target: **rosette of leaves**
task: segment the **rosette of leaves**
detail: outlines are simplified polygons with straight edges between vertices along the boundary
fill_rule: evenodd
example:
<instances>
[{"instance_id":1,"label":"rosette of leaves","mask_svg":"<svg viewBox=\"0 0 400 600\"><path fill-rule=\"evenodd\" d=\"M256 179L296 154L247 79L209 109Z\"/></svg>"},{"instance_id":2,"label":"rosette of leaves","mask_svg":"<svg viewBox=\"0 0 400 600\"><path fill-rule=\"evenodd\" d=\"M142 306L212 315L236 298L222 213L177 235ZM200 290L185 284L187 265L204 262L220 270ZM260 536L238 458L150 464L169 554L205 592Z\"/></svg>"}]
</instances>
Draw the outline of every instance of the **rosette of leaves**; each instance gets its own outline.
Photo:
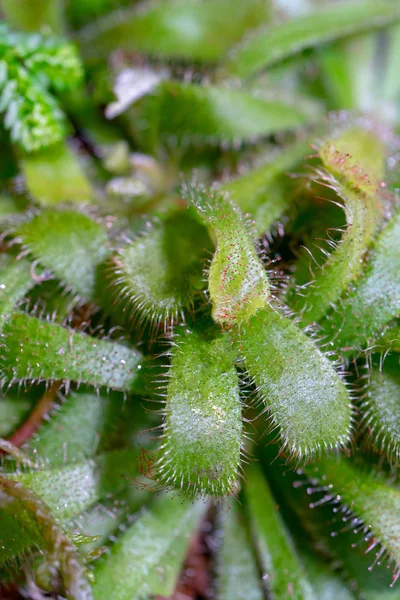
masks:
<instances>
[{"instance_id":1,"label":"rosette of leaves","mask_svg":"<svg viewBox=\"0 0 400 600\"><path fill-rule=\"evenodd\" d=\"M231 599L397 599L400 570L399 481L400 308L399 105L400 8L397 1L284 2L209 0L130 3L106 0L34 3L1 1L0 8L8 24L0 27L1 79L0 250L0 597L139 600L180 597ZM60 39L52 35L67 31L79 49Z\"/></svg>"}]
</instances>

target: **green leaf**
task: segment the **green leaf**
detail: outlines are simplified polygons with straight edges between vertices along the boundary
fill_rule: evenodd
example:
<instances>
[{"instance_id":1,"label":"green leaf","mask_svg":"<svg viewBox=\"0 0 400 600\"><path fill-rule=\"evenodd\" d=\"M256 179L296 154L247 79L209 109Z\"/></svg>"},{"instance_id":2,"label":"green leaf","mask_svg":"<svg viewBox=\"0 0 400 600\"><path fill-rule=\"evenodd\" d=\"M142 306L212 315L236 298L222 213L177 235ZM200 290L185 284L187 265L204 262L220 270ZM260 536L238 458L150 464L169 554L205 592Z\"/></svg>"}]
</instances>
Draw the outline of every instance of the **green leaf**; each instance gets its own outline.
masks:
<instances>
[{"instance_id":1,"label":"green leaf","mask_svg":"<svg viewBox=\"0 0 400 600\"><path fill-rule=\"evenodd\" d=\"M201 188L185 188L184 194L197 210L202 219L209 226L216 241L216 249L210 266L208 287L211 300L213 304L212 316L217 323L228 326L246 321L265 305L270 293L270 289L267 275L256 253L251 233L245 223L239 209L227 199L224 195Z\"/></svg>"},{"instance_id":2,"label":"green leaf","mask_svg":"<svg viewBox=\"0 0 400 600\"><path fill-rule=\"evenodd\" d=\"M254 466L246 470L247 485L246 490L246 496L252 529L258 551L261 564L264 572L267 576L266 581L268 591L274 600L285 600L292 597L298 600L316 600L316 596L313 591L296 551L294 544L278 511L279 510L266 481L260 469Z\"/></svg>"},{"instance_id":3,"label":"green leaf","mask_svg":"<svg viewBox=\"0 0 400 600\"><path fill-rule=\"evenodd\" d=\"M11 435L12 432L27 415L31 407L30 399L22 397L16 398L7 396L0 398L0 437L5 437Z\"/></svg>"},{"instance_id":4,"label":"green leaf","mask_svg":"<svg viewBox=\"0 0 400 600\"><path fill-rule=\"evenodd\" d=\"M217 561L216 600L244 600L264 600L264 593L248 530L243 515L238 509L236 503L230 502L228 507L224 507L219 513L218 526L218 539L219 543Z\"/></svg>"},{"instance_id":5,"label":"green leaf","mask_svg":"<svg viewBox=\"0 0 400 600\"><path fill-rule=\"evenodd\" d=\"M362 425L368 440L375 448L384 452L395 467L399 465L400 453L400 407L399 403L400 393L399 355L391 355L386 357L380 366L375 364L367 373L367 385L364 396L361 402L362 416Z\"/></svg>"},{"instance_id":6,"label":"green leaf","mask_svg":"<svg viewBox=\"0 0 400 600\"><path fill-rule=\"evenodd\" d=\"M363 529L364 539L373 542L372 547L381 548L386 548L389 563L394 564L393 583L400 576L400 536L398 518L400 507L400 491L398 487L389 485L384 479L373 474L369 464L349 458L327 457L319 461L318 464L307 466L306 470L307 474L320 484L325 492L322 502L328 502L336 498L343 506L348 508L346 521L348 520L350 511L356 518L354 522L358 527L363 523L365 527ZM345 516L346 511L342 509Z\"/></svg>"},{"instance_id":7,"label":"green leaf","mask_svg":"<svg viewBox=\"0 0 400 600\"><path fill-rule=\"evenodd\" d=\"M0 476L0 506L5 512L14 516L18 515L20 522L36 527L45 543L47 552L54 562L55 569L61 574L68 600L92 600L92 595L90 586L88 582L85 569L81 563L80 557L74 545L58 525L47 505L30 490L24 487L18 482Z\"/></svg>"},{"instance_id":8,"label":"green leaf","mask_svg":"<svg viewBox=\"0 0 400 600\"><path fill-rule=\"evenodd\" d=\"M333 188L344 204L347 226L340 241L320 269L315 269L314 281L309 282L300 290L296 289L289 302L294 311L302 313L302 323L307 325L322 318L327 311L336 303L350 283L358 277L362 269L364 257L380 220L380 181L384 171L385 148L378 138L372 132L355 129L351 129L337 138L329 141L320 148L320 155L328 171L321 173L323 182Z\"/></svg>"},{"instance_id":9,"label":"green leaf","mask_svg":"<svg viewBox=\"0 0 400 600\"><path fill-rule=\"evenodd\" d=\"M178 553L181 565L191 536L194 532L205 509L205 505L200 501L194 503L182 497L163 496L154 502L149 509L145 509L133 525L128 528L111 548L110 553L95 564L93 592L95 600L141 600L149 597L154 589L159 590L166 570L168 578L169 564L176 562Z\"/></svg>"},{"instance_id":10,"label":"green leaf","mask_svg":"<svg viewBox=\"0 0 400 600\"><path fill-rule=\"evenodd\" d=\"M2 362L3 376L7 381L70 380L89 384L97 387L104 386L109 388L134 391L140 373L142 356L137 350L113 342L97 339L74 330L21 313L15 313L4 327L2 337Z\"/></svg>"},{"instance_id":11,"label":"green leaf","mask_svg":"<svg viewBox=\"0 0 400 600\"><path fill-rule=\"evenodd\" d=\"M310 142L301 141L283 150L270 161L260 167L255 168L222 185L220 191L227 192L233 201L245 214L249 214L254 220L258 235L268 232L273 222L279 219L291 203L291 197L286 193L282 181L282 175L293 168L309 154L311 147Z\"/></svg>"},{"instance_id":12,"label":"green leaf","mask_svg":"<svg viewBox=\"0 0 400 600\"><path fill-rule=\"evenodd\" d=\"M93 191L79 163L77 154L70 149L67 144L60 143L50 149L46 149L30 154L24 154L21 159L21 166L26 185L28 191L36 201L45 206L52 206L64 202L84 203L93 201Z\"/></svg>"},{"instance_id":13,"label":"green leaf","mask_svg":"<svg viewBox=\"0 0 400 600\"><path fill-rule=\"evenodd\" d=\"M168 380L163 437L158 464L158 477L167 485L184 489L191 494L209 494L215 496L224 496L231 493L239 472L242 442L242 430L241 407L238 379L234 364L234 357L228 339L222 336L209 341L201 338L199 334L192 332L186 336L175 339L176 347L173 351Z\"/></svg>"},{"instance_id":14,"label":"green leaf","mask_svg":"<svg viewBox=\"0 0 400 600\"><path fill-rule=\"evenodd\" d=\"M336 310L329 315L321 324L321 333L326 336L332 346L341 351L353 353L367 347L369 343L374 342L388 323L400 315L400 258L398 248L398 242L400 235L400 212L396 211L387 226L383 229L370 253L368 263L353 288L346 294Z\"/></svg>"},{"instance_id":15,"label":"green leaf","mask_svg":"<svg viewBox=\"0 0 400 600\"><path fill-rule=\"evenodd\" d=\"M106 231L101 225L84 214L73 211L63 210L46 210L36 215L16 228L13 233L17 241L23 245L33 259L38 260L42 266L51 270L60 281L85 298L92 299L94 291L96 268L105 258L110 251Z\"/></svg>"},{"instance_id":16,"label":"green leaf","mask_svg":"<svg viewBox=\"0 0 400 600\"><path fill-rule=\"evenodd\" d=\"M49 507L55 517L61 521L66 521L87 509L92 505L108 495L120 491L131 480L138 475L138 453L136 449L122 449L106 453L91 459L66 465L36 470L29 473L15 474L8 474L9 478L21 483L41 498Z\"/></svg>"},{"instance_id":17,"label":"green leaf","mask_svg":"<svg viewBox=\"0 0 400 600\"><path fill-rule=\"evenodd\" d=\"M6 320L13 310L15 305L23 298L36 283L35 279L32 276L30 262L24 259L17 261L15 256L2 253L0 256L0 331Z\"/></svg>"},{"instance_id":18,"label":"green leaf","mask_svg":"<svg viewBox=\"0 0 400 600\"><path fill-rule=\"evenodd\" d=\"M61 33L63 30L63 19L62 2L59 0L35 0L35 4L28 0L19 0L15 3L14 0L1 0L0 6L11 26L18 29L29 32L31 31L35 32L41 29L42 25L50 26L54 33Z\"/></svg>"},{"instance_id":19,"label":"green leaf","mask_svg":"<svg viewBox=\"0 0 400 600\"><path fill-rule=\"evenodd\" d=\"M262 137L301 126L314 119L297 106L278 99L270 100L255 96L245 91L218 87L168 81L160 84L154 92L140 101L133 112L134 127L149 139L151 135L162 143L173 144L180 143L184 146L198 144L218 145L222 142L232 144L247 142L254 142Z\"/></svg>"},{"instance_id":20,"label":"green leaf","mask_svg":"<svg viewBox=\"0 0 400 600\"><path fill-rule=\"evenodd\" d=\"M351 1L345 0L313 11L308 14L284 21L279 25L274 25L257 32L242 43L231 56L226 65L228 72L242 78L253 76L258 72L264 69L308 48L371 29L389 25L400 18L400 8L396 0L379 1L369 0Z\"/></svg>"},{"instance_id":21,"label":"green leaf","mask_svg":"<svg viewBox=\"0 0 400 600\"><path fill-rule=\"evenodd\" d=\"M0 23L0 85L2 89L0 97L0 111L5 112L4 124L11 134L11 139L28 152L36 151L61 141L65 133L65 125L64 116L57 102L48 90L50 86L59 91L63 89L71 89L81 82L83 73L81 63L73 46L51 38L45 39L37 34L33 35L16 33L10 33L5 25Z\"/></svg>"},{"instance_id":22,"label":"green leaf","mask_svg":"<svg viewBox=\"0 0 400 600\"><path fill-rule=\"evenodd\" d=\"M328 359L294 322L283 316L273 306L261 311L247 323L234 330L234 340L243 360L244 367L256 386L258 394L268 408L271 421L274 426L279 427L285 448L292 454L300 458L321 450L329 450L346 444L350 440L351 426L351 412L350 398L345 385Z\"/></svg>"},{"instance_id":23,"label":"green leaf","mask_svg":"<svg viewBox=\"0 0 400 600\"><path fill-rule=\"evenodd\" d=\"M211 245L206 229L188 214L180 212L154 225L143 234L124 247L108 261L105 276L109 282L104 300L107 309L111 304L119 312L126 315L127 321L149 319L156 323L172 324L183 317L185 309L191 309L194 298L204 286L203 279L203 266Z\"/></svg>"},{"instance_id":24,"label":"green leaf","mask_svg":"<svg viewBox=\"0 0 400 600\"><path fill-rule=\"evenodd\" d=\"M82 50L87 59L99 60L117 47L154 56L205 62L214 62L225 55L232 44L239 40L246 30L268 21L270 14L269 2L261 0L249 0L245 3L232 4L231 0L206 0L199 2L180 0L165 0L149 3L139 8L127 9L106 17L92 26L88 26L79 34Z\"/></svg>"}]
</instances>

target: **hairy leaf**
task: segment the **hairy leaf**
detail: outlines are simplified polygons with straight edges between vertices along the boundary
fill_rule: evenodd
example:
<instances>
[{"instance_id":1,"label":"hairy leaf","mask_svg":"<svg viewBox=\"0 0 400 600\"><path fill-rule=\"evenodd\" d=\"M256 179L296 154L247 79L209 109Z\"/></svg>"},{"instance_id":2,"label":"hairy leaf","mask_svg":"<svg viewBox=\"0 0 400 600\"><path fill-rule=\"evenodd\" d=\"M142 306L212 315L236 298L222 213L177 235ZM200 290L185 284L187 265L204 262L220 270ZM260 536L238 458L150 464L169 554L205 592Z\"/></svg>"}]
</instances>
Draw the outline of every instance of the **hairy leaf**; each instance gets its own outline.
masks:
<instances>
[{"instance_id":1,"label":"hairy leaf","mask_svg":"<svg viewBox=\"0 0 400 600\"><path fill-rule=\"evenodd\" d=\"M219 526L218 537L219 543L217 564L216 595L217 600L241 600L245 598L249 600L263 600L264 596L261 580L257 567L248 529L244 520L244 516L238 509L236 503L230 502L228 507L221 510L219 516Z\"/></svg>"},{"instance_id":2,"label":"hairy leaf","mask_svg":"<svg viewBox=\"0 0 400 600\"><path fill-rule=\"evenodd\" d=\"M398 517L400 506L400 493L399 488L386 483L383 477L378 477L371 472L370 466L350 458L326 457L314 465L307 466L307 472L310 477L316 478L326 491L323 501L327 502L334 498L349 509L348 513L355 515L355 519L352 523L354 527L364 523L363 533L365 539L373 542L372 547L381 547L386 549L390 563L394 564L393 582L400 576L400 537L398 521Z\"/></svg>"},{"instance_id":3,"label":"hairy leaf","mask_svg":"<svg viewBox=\"0 0 400 600\"><path fill-rule=\"evenodd\" d=\"M24 487L21 483L0 476L0 506L7 514L18 515L20 521L31 523L32 527L36 527L45 543L46 549L54 561L56 568L61 575L66 589L66 594L69 600L92 600L92 594L85 570L81 562L79 554L73 544L60 527L46 504L29 489Z\"/></svg>"},{"instance_id":4,"label":"hairy leaf","mask_svg":"<svg viewBox=\"0 0 400 600\"><path fill-rule=\"evenodd\" d=\"M3 377L9 381L50 380L69 380L86 383L97 387L104 386L114 389L133 391L137 382L141 367L142 356L137 350L112 342L97 339L82 333L21 313L16 313L4 325L2 337L2 363Z\"/></svg>"},{"instance_id":5,"label":"hairy leaf","mask_svg":"<svg viewBox=\"0 0 400 600\"><path fill-rule=\"evenodd\" d=\"M4 254L0 254L0 329L2 329L5 321L13 311L14 307L28 292L37 283L32 276L30 263L24 259L17 261L14 255Z\"/></svg>"},{"instance_id":6,"label":"hairy leaf","mask_svg":"<svg viewBox=\"0 0 400 600\"><path fill-rule=\"evenodd\" d=\"M118 47L151 55L205 62L214 62L223 56L234 42L238 41L247 29L268 21L270 14L269 3L261 0L249 0L245 3L232 4L229 0L206 0L201 2L178 0L161 0L136 8L122 10L84 29L79 35L84 55L88 58L97 60L105 54Z\"/></svg>"},{"instance_id":7,"label":"hairy leaf","mask_svg":"<svg viewBox=\"0 0 400 600\"><path fill-rule=\"evenodd\" d=\"M184 309L190 309L195 295L203 288L203 266L210 244L206 229L186 213L178 213L160 223L156 223L153 227L124 247L110 259L107 275L109 294L105 297L108 304L111 300L116 309L127 315L128 321L146 318L158 323L172 324L183 316Z\"/></svg>"},{"instance_id":8,"label":"hairy leaf","mask_svg":"<svg viewBox=\"0 0 400 600\"><path fill-rule=\"evenodd\" d=\"M378 338L383 328L393 319L400 316L400 257L398 249L398 242L400 234L400 212L396 211L389 223L380 234L370 254L369 261L353 288L346 294L336 310L325 319L321 326L322 332L337 349L348 352L357 352Z\"/></svg>"},{"instance_id":9,"label":"hairy leaf","mask_svg":"<svg viewBox=\"0 0 400 600\"><path fill-rule=\"evenodd\" d=\"M260 469L254 466L246 471L247 484L246 489L246 495L252 528L262 567L267 576L266 583L271 597L277 600L285 600L291 596L297 600L317 600L298 556L292 540L279 513L274 498Z\"/></svg>"},{"instance_id":10,"label":"hairy leaf","mask_svg":"<svg viewBox=\"0 0 400 600\"><path fill-rule=\"evenodd\" d=\"M369 0L353 1L343 0L298 17L284 21L279 25L274 25L257 32L242 43L231 56L227 64L228 71L232 74L243 78L253 76L258 72L293 55L307 48L311 47L370 29L389 25L400 18L400 8L395 0L381 1Z\"/></svg>"},{"instance_id":11,"label":"hairy leaf","mask_svg":"<svg viewBox=\"0 0 400 600\"><path fill-rule=\"evenodd\" d=\"M201 501L194 503L181 497L162 496L153 503L149 509L145 509L135 522L121 536L111 548L109 554L96 563L94 572L95 580L93 587L94 600L107 600L111 598L118 600L143 600L149 596L154 589L158 589L170 562L176 560L175 551L179 555L181 563L190 538L198 524L205 506ZM175 556L169 556L173 546Z\"/></svg>"},{"instance_id":12,"label":"hairy leaf","mask_svg":"<svg viewBox=\"0 0 400 600\"><path fill-rule=\"evenodd\" d=\"M328 172L322 173L323 181L334 189L344 204L347 226L340 240L321 268L313 266L314 280L306 284L302 290L296 290L290 302L291 307L297 312L302 312L302 322L306 325L320 319L341 296L351 281L355 280L362 269L363 259L379 222L380 179L384 171L385 148L374 134L360 130L350 130L336 139L330 140L320 148L320 155Z\"/></svg>"},{"instance_id":13,"label":"hairy leaf","mask_svg":"<svg viewBox=\"0 0 400 600\"><path fill-rule=\"evenodd\" d=\"M351 408L349 395L345 385L333 367L331 362L303 332L289 319L283 316L272 307L268 307L250 320L248 324L243 324L234 333L235 341L243 359L244 366L255 385L259 395L267 407L273 425L279 428L285 446L292 455L303 457L322 449L331 449L345 444L349 441L351 429Z\"/></svg>"},{"instance_id":14,"label":"hairy leaf","mask_svg":"<svg viewBox=\"0 0 400 600\"><path fill-rule=\"evenodd\" d=\"M29 252L32 258L38 260L41 265L51 270L62 282L85 298L92 299L94 290L96 268L105 258L109 252L109 244L105 230L101 225L85 215L74 211L60 210L46 210L34 216L28 221L20 225L14 230L13 234L17 239Z\"/></svg>"},{"instance_id":15,"label":"hairy leaf","mask_svg":"<svg viewBox=\"0 0 400 600\"><path fill-rule=\"evenodd\" d=\"M234 205L223 195L205 190L201 188L188 188L184 191L186 196L196 208L199 214L210 228L216 241L216 249L210 266L208 287L213 307L212 316L216 322L225 325L231 326L235 323L245 322L261 308L265 305L270 293L269 283L266 272L260 262L253 244L252 236L245 223L239 209Z\"/></svg>"},{"instance_id":16,"label":"hairy leaf","mask_svg":"<svg viewBox=\"0 0 400 600\"><path fill-rule=\"evenodd\" d=\"M234 364L234 357L226 337L219 337L207 342L196 333L176 340L177 346L172 355L172 361L169 373L165 414L164 430L158 465L159 478L167 485L184 489L191 494L209 494L215 496L223 496L231 493L239 472L242 438L241 406L238 379Z\"/></svg>"},{"instance_id":17,"label":"hairy leaf","mask_svg":"<svg viewBox=\"0 0 400 600\"><path fill-rule=\"evenodd\" d=\"M109 494L116 493L126 486L127 482L138 475L138 450L126 449L112 451L88 460L54 468L42 468L36 471L8 476L16 481L20 482L40 497L59 520L66 521L80 513Z\"/></svg>"},{"instance_id":18,"label":"hairy leaf","mask_svg":"<svg viewBox=\"0 0 400 600\"><path fill-rule=\"evenodd\" d=\"M381 366L375 365L367 374L368 385L365 396L361 403L362 415L362 424L368 439L374 447L385 452L393 466L399 465L400 451L400 382L399 355L391 355L386 357Z\"/></svg>"}]
</instances>

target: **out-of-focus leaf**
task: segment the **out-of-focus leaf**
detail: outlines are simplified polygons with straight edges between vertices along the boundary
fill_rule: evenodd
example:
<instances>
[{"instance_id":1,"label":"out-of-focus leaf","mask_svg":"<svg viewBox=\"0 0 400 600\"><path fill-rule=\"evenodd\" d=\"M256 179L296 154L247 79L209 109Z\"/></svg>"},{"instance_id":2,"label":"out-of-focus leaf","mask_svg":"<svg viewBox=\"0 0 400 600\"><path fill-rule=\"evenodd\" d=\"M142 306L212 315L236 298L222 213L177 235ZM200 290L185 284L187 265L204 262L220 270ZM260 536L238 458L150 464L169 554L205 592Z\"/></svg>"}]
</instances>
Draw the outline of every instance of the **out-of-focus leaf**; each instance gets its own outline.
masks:
<instances>
[{"instance_id":1,"label":"out-of-focus leaf","mask_svg":"<svg viewBox=\"0 0 400 600\"><path fill-rule=\"evenodd\" d=\"M137 105L132 117L135 130L147 140L157 139L163 143L189 145L218 145L222 143L233 144L245 142L254 142L264 136L299 127L313 120L313 116L296 105L277 99L265 99L261 96L255 96L245 91L218 87L168 81L160 84L152 94L142 99Z\"/></svg>"},{"instance_id":2,"label":"out-of-focus leaf","mask_svg":"<svg viewBox=\"0 0 400 600\"><path fill-rule=\"evenodd\" d=\"M50 27L53 33L60 33L64 31L63 16L63 9L61 0L37 0L33 3L29 0L1 0L0 7L11 26L17 29L29 32L37 32L44 26Z\"/></svg>"},{"instance_id":3,"label":"out-of-focus leaf","mask_svg":"<svg viewBox=\"0 0 400 600\"><path fill-rule=\"evenodd\" d=\"M400 19L400 8L396 0L372 0L350 1L346 0L314 10L308 14L284 21L279 25L272 25L264 30L259 31L245 41L233 52L227 64L228 72L243 78L253 76L259 71L279 62L304 49L367 30L379 27L387 26Z\"/></svg>"},{"instance_id":4,"label":"out-of-focus leaf","mask_svg":"<svg viewBox=\"0 0 400 600\"><path fill-rule=\"evenodd\" d=\"M65 202L83 203L93 201L93 191L89 182L84 173L76 155L66 144L60 144L51 148L22 156L21 165L28 191L36 201L45 206L50 206Z\"/></svg>"},{"instance_id":5,"label":"out-of-focus leaf","mask_svg":"<svg viewBox=\"0 0 400 600\"><path fill-rule=\"evenodd\" d=\"M82 30L79 36L83 53L87 59L97 60L116 48L123 48L129 51L135 51L154 56L205 62L213 62L224 56L231 45L239 40L246 30L268 21L270 16L270 4L261 0L249 0L244 3L232 4L231 0L205 0L201 2L178 0L160 0L156 2L149 2L137 8L121 10Z\"/></svg>"}]
</instances>

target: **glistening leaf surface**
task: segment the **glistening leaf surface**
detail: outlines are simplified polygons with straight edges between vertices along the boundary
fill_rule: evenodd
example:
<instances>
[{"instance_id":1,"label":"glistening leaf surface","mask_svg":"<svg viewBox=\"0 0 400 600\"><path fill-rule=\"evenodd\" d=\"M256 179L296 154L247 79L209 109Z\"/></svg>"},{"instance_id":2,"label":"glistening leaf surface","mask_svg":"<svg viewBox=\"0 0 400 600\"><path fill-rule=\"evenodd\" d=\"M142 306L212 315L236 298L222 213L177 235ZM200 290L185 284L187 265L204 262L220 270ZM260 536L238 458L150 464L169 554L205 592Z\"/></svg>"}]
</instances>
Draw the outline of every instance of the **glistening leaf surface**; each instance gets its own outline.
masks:
<instances>
[{"instance_id":1,"label":"glistening leaf surface","mask_svg":"<svg viewBox=\"0 0 400 600\"><path fill-rule=\"evenodd\" d=\"M350 438L351 412L349 395L345 385L328 359L296 324L269 306L233 332L238 351L242 357L245 369L254 382L259 395L267 407L273 425L278 426L285 446L294 456L303 457L322 449L331 449L346 444Z\"/></svg>"},{"instance_id":2,"label":"glistening leaf surface","mask_svg":"<svg viewBox=\"0 0 400 600\"><path fill-rule=\"evenodd\" d=\"M158 465L159 478L167 485L184 489L191 494L209 494L215 496L224 496L230 493L239 474L242 439L242 424L238 377L234 365L234 358L228 338L221 336L209 341L203 339L196 333L192 332L185 337L176 339L177 346L173 353L168 379L164 429Z\"/></svg>"},{"instance_id":3,"label":"glistening leaf surface","mask_svg":"<svg viewBox=\"0 0 400 600\"><path fill-rule=\"evenodd\" d=\"M283 60L307 48L311 47L373 28L387 26L400 18L400 8L396 0L380 1L371 0L357 1L349 1L345 0L313 11L309 14L284 21L279 25L274 25L257 32L246 40L233 52L227 64L228 72L242 78L253 76L259 71Z\"/></svg>"},{"instance_id":4,"label":"glistening leaf surface","mask_svg":"<svg viewBox=\"0 0 400 600\"><path fill-rule=\"evenodd\" d=\"M114 389L133 391L140 372L142 355L136 350L117 343L101 340L76 331L17 312L5 324L2 336L2 365L3 375L8 381L51 380L69 380L86 383L97 387L104 386Z\"/></svg>"}]
</instances>

